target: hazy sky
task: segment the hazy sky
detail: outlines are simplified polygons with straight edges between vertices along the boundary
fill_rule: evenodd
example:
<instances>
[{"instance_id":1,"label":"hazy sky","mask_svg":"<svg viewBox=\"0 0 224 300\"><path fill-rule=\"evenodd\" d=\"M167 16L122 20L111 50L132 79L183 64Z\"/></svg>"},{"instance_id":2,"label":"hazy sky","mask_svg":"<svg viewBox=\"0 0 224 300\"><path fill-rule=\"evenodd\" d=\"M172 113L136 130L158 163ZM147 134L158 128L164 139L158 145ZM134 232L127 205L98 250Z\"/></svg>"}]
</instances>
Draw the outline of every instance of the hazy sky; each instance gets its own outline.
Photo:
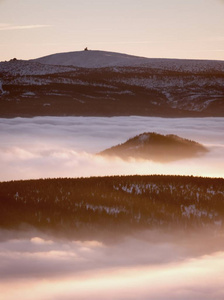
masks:
<instances>
[{"instance_id":1,"label":"hazy sky","mask_svg":"<svg viewBox=\"0 0 224 300\"><path fill-rule=\"evenodd\" d=\"M38 57L58 52L75 51L81 50L86 46L95 50L105 50L150 57L185 58L214 59L224 60L224 0L112 0L10 0L0 0L0 61L10 59L14 57L25 59Z\"/></svg>"}]
</instances>

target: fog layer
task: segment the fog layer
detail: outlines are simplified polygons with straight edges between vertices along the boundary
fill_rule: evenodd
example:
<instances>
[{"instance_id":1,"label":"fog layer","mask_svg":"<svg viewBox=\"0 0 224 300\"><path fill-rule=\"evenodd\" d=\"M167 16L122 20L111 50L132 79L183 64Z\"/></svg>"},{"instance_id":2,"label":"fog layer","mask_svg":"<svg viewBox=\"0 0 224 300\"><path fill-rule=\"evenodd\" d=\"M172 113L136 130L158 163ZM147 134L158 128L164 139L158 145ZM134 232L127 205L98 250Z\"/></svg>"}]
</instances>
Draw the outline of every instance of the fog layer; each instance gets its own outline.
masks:
<instances>
[{"instance_id":1,"label":"fog layer","mask_svg":"<svg viewBox=\"0 0 224 300\"><path fill-rule=\"evenodd\" d=\"M170 119L147 117L114 117L110 118L94 117L42 117L28 118L0 119L0 161L1 167L0 180L24 179L54 177L69 177L137 174L170 174L224 177L224 118L192 118ZM112 160L96 156L94 154L112 146L122 143L138 134L149 131L164 134L176 134L184 138L194 140L205 145L210 150L204 157L183 160L166 164L157 163L150 161L139 161L133 160L126 162L117 158Z\"/></svg>"},{"instance_id":2,"label":"fog layer","mask_svg":"<svg viewBox=\"0 0 224 300\"><path fill-rule=\"evenodd\" d=\"M223 299L224 295L223 283L224 253L224 246L216 243L221 237L211 238L201 235L199 244L199 236L167 239L165 235L158 241L158 232L147 232L137 237L128 237L117 243L108 245L95 241L63 241L53 240L49 237L31 233L29 237L21 239L3 239L0 243L0 256L1 260L0 273L0 281L1 299L8 300L21 299L26 300L31 299L38 300L47 299L51 300L60 299L90 299L94 300L117 299L169 300L173 299L180 300L186 299L199 300ZM5 232L0 231L1 237L5 236Z\"/></svg>"}]
</instances>

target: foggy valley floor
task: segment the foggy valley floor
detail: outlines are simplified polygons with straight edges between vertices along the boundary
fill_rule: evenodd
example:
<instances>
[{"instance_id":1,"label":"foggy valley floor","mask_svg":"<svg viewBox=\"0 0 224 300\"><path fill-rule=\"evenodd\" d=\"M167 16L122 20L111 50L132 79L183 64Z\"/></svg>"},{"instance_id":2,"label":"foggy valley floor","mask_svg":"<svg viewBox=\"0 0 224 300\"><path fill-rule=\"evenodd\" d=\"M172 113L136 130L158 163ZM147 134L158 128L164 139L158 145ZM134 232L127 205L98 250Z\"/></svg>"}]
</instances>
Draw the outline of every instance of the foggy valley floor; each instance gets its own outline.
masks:
<instances>
[{"instance_id":1,"label":"foggy valley floor","mask_svg":"<svg viewBox=\"0 0 224 300\"><path fill-rule=\"evenodd\" d=\"M223 134L224 118L163 118L131 116L132 117L113 117L109 118L93 117L44 117L26 118L0 119L0 162L2 170L0 177L1 181L10 180L67 177L79 177L138 174L143 175L153 174L176 175L188 175L212 177L224 177L224 138ZM167 163L161 163L150 160L141 160L131 159L127 161L117 158L109 159L97 156L96 154L110 147L123 143L129 139L145 132L155 132L161 134L174 134L180 137L196 141L206 147L208 151L205 155L188 159L184 159Z\"/></svg>"},{"instance_id":2,"label":"foggy valley floor","mask_svg":"<svg viewBox=\"0 0 224 300\"><path fill-rule=\"evenodd\" d=\"M190 299L198 300L223 299L223 279L224 237L223 233L224 211L224 179L180 176L117 176L113 177L104 177L69 179L53 179L4 182L0 183L0 227L0 256L2 262L0 268L0 283L2 300L11 300L21 297L26 300L30 299L30 291L35 292L32 298L36 300L49 299L92 299L96 300L111 299L123 300L140 298L145 300Z\"/></svg>"},{"instance_id":3,"label":"foggy valley floor","mask_svg":"<svg viewBox=\"0 0 224 300\"><path fill-rule=\"evenodd\" d=\"M10 60L0 62L0 300L224 300L224 68L221 25L224 21L221 1L213 1L210 7L208 1L195 1L172 1L139 1L116 1L88 1L87 5L80 1L49 1L13 1L0 1L2 16L0 26L2 51L1 56ZM105 51L105 47L145 55L186 58L182 59L150 58ZM26 59L8 58L15 54ZM103 50L93 50L88 47L101 47ZM34 59L27 58L42 55L47 55ZM81 46L84 51L73 51Z\"/></svg>"},{"instance_id":4,"label":"foggy valley floor","mask_svg":"<svg viewBox=\"0 0 224 300\"><path fill-rule=\"evenodd\" d=\"M153 118L132 116L132 117L93 118L75 117L49 117L0 119L0 132L1 137L0 150L1 171L0 196L1 205L0 255L1 259L0 280L1 297L5 300L23 299L28 300L32 290L32 299L37 300L47 299L52 300L70 299L117 300L141 299L146 300L220 300L224 299L223 284L224 242L223 238L224 164L223 153L224 143L223 134L224 122L223 118L197 118L175 119ZM203 156L163 164L145 160L131 160L127 162L117 158L110 160L95 157L95 154L109 147L121 143L134 136L149 131L165 134L173 134L196 141L207 147L210 151ZM196 175L192 176L119 176L105 177L105 175L131 175L136 174L167 174Z\"/></svg>"},{"instance_id":5,"label":"foggy valley floor","mask_svg":"<svg viewBox=\"0 0 224 300\"><path fill-rule=\"evenodd\" d=\"M224 300L224 34L224 0L206 0L94 1L0 0L0 241L0 300Z\"/></svg>"},{"instance_id":6,"label":"foggy valley floor","mask_svg":"<svg viewBox=\"0 0 224 300\"><path fill-rule=\"evenodd\" d=\"M21 237L15 237L15 233L9 238L10 232L0 231L1 238L0 247L1 264L0 269L0 277L1 297L5 300L13 300L19 297L28 300L32 291L32 299L36 300L49 299L54 300L87 299L101 300L106 299L129 300L127 299L162 300L173 299L177 300L184 299L198 300L223 299L223 266L224 256L223 234L212 235L209 231L199 232L194 232L190 234L178 233L173 232L172 236L156 231L140 232L136 235L128 236L119 241L105 244L96 240L85 241L75 240L56 239L51 236L35 231L29 231Z\"/></svg>"}]
</instances>

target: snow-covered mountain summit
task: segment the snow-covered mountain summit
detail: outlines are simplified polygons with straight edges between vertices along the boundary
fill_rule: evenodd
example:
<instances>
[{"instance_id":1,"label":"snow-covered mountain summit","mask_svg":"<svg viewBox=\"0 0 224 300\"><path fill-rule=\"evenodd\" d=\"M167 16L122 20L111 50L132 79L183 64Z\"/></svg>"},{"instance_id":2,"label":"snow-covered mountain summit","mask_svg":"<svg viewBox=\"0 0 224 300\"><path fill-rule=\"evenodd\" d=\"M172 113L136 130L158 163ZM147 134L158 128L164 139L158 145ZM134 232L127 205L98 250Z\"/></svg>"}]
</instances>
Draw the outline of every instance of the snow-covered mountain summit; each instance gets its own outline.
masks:
<instances>
[{"instance_id":1,"label":"snow-covered mountain summit","mask_svg":"<svg viewBox=\"0 0 224 300\"><path fill-rule=\"evenodd\" d=\"M87 68L94 68L117 67L148 67L154 69L159 69L175 71L192 71L190 72L214 70L219 71L224 71L224 61L195 60L177 59L170 59L148 58L124 54L113 52L102 51L94 50L89 50L87 51L80 51L60 53L54 54L31 60L42 64L56 65L69 66L73 66Z\"/></svg>"},{"instance_id":2,"label":"snow-covered mountain summit","mask_svg":"<svg viewBox=\"0 0 224 300\"><path fill-rule=\"evenodd\" d=\"M124 54L112 52L92 50L86 51L80 51L60 53L50 55L39 58L32 60L43 64L58 65L68 66L70 65L79 67L90 68L99 68L115 66L128 66L139 65L144 64L148 62L147 58L140 57Z\"/></svg>"},{"instance_id":3,"label":"snow-covered mountain summit","mask_svg":"<svg viewBox=\"0 0 224 300\"><path fill-rule=\"evenodd\" d=\"M13 59L7 62L0 62L0 80L2 84L2 90L0 94L0 116L67 115L109 116L118 115L171 116L179 117L184 116L224 116L224 61L189 60L171 59L158 59L139 57L118 53L88 50L84 51L55 54L32 60L21 60Z\"/></svg>"}]
</instances>

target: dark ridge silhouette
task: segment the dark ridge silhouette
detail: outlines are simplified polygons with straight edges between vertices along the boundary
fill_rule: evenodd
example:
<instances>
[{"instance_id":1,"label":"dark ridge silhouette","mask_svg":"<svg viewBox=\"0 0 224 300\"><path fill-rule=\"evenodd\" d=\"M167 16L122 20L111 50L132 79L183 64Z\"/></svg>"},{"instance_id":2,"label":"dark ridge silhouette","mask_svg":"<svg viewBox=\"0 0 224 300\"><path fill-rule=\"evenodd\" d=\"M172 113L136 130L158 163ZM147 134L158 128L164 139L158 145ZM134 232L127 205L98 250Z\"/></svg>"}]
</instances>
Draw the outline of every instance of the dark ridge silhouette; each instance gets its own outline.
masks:
<instances>
[{"instance_id":1,"label":"dark ridge silhouette","mask_svg":"<svg viewBox=\"0 0 224 300\"><path fill-rule=\"evenodd\" d=\"M108 156L116 156L121 158L127 160L131 158L149 160L160 162L169 162L182 159L196 157L204 154L208 151L207 148L197 142L182 138L176 135L171 134L167 135L164 135L152 132L153 133L147 132L134 137L123 143L105 150L99 153L99 155Z\"/></svg>"},{"instance_id":2,"label":"dark ridge silhouette","mask_svg":"<svg viewBox=\"0 0 224 300\"><path fill-rule=\"evenodd\" d=\"M208 228L212 230L222 229L224 222L224 179L218 179L183 176L153 176L123 176L70 179L47 179L5 182L0 183L0 229L21 229L29 227L46 232L52 232L53 234L71 237L92 239L101 235L105 237L110 234L117 236L139 230L155 229L168 230L178 229L187 230Z\"/></svg>"}]
</instances>

